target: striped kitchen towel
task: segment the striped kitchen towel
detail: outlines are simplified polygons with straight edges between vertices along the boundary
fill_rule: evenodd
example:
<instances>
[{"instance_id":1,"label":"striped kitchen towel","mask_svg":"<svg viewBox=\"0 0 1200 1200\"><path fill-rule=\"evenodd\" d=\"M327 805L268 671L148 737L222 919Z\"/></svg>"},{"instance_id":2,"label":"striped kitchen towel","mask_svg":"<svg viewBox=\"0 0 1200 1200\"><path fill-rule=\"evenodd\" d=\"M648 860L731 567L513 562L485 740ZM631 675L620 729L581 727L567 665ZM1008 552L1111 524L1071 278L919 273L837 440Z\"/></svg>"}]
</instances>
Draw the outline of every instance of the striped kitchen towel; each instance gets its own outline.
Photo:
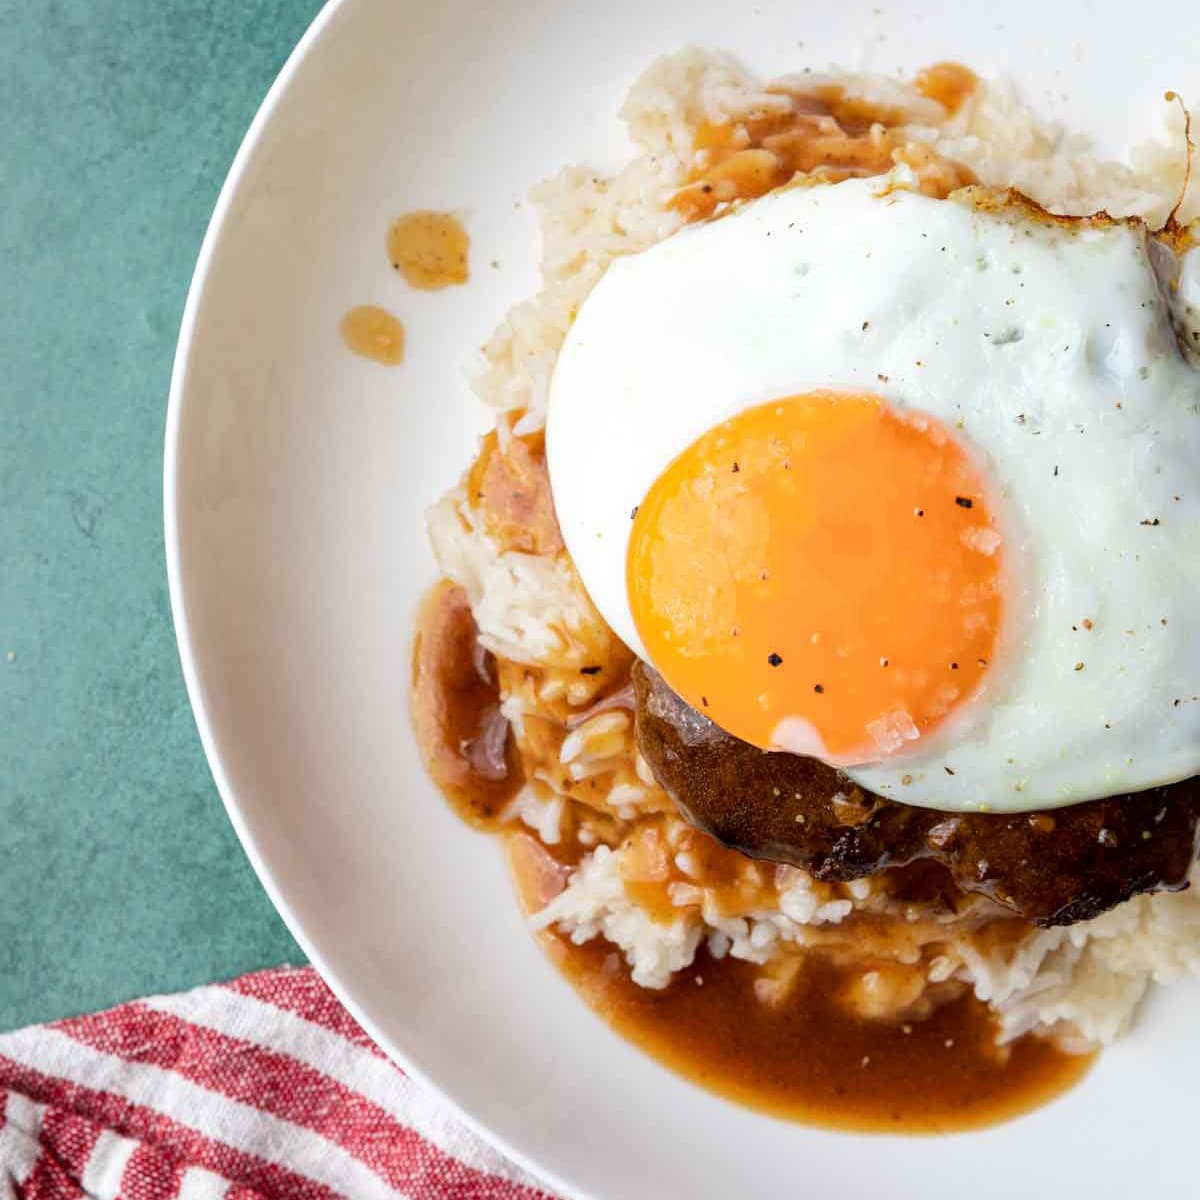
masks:
<instances>
[{"instance_id":1,"label":"striped kitchen towel","mask_svg":"<svg viewBox=\"0 0 1200 1200\"><path fill-rule=\"evenodd\" d=\"M88 1196L103 1200L256 1200L329 1200L334 1197L424 1200L552 1200L539 1184L467 1130L443 1102L397 1069L352 1020L312 968L278 968L179 995L143 999L103 1013L0 1035L0 1200L61 1200Z\"/></svg>"}]
</instances>

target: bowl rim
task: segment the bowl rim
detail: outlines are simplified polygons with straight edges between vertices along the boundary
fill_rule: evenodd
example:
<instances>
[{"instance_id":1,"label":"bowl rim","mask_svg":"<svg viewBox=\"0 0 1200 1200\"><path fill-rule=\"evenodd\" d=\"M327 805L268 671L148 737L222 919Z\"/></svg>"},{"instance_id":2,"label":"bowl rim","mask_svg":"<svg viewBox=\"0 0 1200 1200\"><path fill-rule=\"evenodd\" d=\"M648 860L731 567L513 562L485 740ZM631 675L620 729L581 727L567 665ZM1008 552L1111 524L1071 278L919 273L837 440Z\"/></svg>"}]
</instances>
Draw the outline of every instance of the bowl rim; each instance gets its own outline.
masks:
<instances>
[{"instance_id":1,"label":"bowl rim","mask_svg":"<svg viewBox=\"0 0 1200 1200\"><path fill-rule=\"evenodd\" d=\"M172 622L187 695L209 770L225 811L242 848L268 898L308 960L338 1000L374 1042L406 1074L439 1097L470 1130L549 1190L585 1200L585 1193L537 1163L490 1128L410 1061L403 1048L385 1034L329 966L325 957L276 881L252 834L225 766L206 704L206 694L193 644L183 577L179 514L179 471L183 407L193 358L195 335L217 247L267 127L319 41L343 12L352 9L355 0L326 0L287 57L265 95L239 145L220 190L204 235L184 305L170 379L165 426L163 468L163 525L166 569Z\"/></svg>"},{"instance_id":2,"label":"bowl rim","mask_svg":"<svg viewBox=\"0 0 1200 1200\"><path fill-rule=\"evenodd\" d=\"M199 664L199 650L190 621L181 532L180 471L184 409L196 359L196 336L205 308L220 244L247 191L247 179L260 154L266 135L293 86L303 81L310 56L341 20L348 24L373 0L326 0L285 60L262 100L232 160L203 237L184 306L170 380L165 427L162 495L165 558L172 620L188 698L211 775L241 846L272 904L300 948L331 991L373 1041L418 1084L440 1098L465 1127L525 1171L547 1189L581 1200L597 1195L564 1177L559 1171L577 1171L569 1161L556 1170L544 1166L499 1134L411 1061L403 1045L384 1033L332 967L269 866L269 839L256 840L247 808L237 796L210 713L210 690ZM395 0L397 10L407 8L403 0Z\"/></svg>"}]
</instances>

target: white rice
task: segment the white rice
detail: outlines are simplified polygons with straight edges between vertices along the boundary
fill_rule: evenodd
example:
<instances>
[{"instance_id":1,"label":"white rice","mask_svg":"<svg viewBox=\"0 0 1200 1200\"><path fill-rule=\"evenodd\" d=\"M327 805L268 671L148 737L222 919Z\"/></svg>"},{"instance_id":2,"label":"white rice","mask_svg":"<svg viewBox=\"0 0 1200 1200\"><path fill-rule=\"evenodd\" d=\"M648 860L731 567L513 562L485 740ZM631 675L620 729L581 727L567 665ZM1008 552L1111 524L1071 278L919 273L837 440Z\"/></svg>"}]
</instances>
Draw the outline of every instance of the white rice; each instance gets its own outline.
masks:
<instances>
[{"instance_id":1,"label":"white rice","mask_svg":"<svg viewBox=\"0 0 1200 1200\"><path fill-rule=\"evenodd\" d=\"M692 135L703 120L718 122L781 103L725 56L688 50L656 61L636 82L621 112L633 142L644 151L615 176L606 178L580 167L568 167L530 193L542 212L542 292L513 308L486 346L476 389L487 403L500 411L527 410L519 433L539 428L544 421L549 381L557 354L575 311L613 258L642 250L678 229L682 218L662 205L667 195L681 183L693 156ZM1035 115L1005 83L991 83L979 89L950 121L930 125L939 107L906 86L881 76L830 75L850 91L885 100L913 116L906 133L970 167L987 186L1015 186L1052 211L1142 216L1155 228L1163 222L1178 198L1187 167L1183 114L1179 104L1165 104L1153 115L1159 126L1152 137L1133 151L1130 165L1095 158L1087 140ZM1195 179L1178 216L1184 223L1200 215L1200 183Z\"/></svg>"},{"instance_id":2,"label":"white rice","mask_svg":"<svg viewBox=\"0 0 1200 1200\"><path fill-rule=\"evenodd\" d=\"M663 204L689 171L694 133L703 120L720 121L782 103L724 56L688 51L655 62L634 87L621 113L641 154L612 178L569 167L533 192L542 212L543 288L536 297L514 307L486 347L477 391L499 414L521 411L517 434L541 428L554 361L577 308L614 258L644 249L678 229L682 219ZM1200 898L1195 890L1137 898L1089 923L1033 933L1019 944L983 953L951 924L942 932L945 948L928 965L929 982L961 979L999 1014L1005 1039L1040 1030L1078 1044L1103 1044L1123 1032L1149 983L1200 973ZM1157 136L1136 150L1129 165L1097 160L1085 140L1034 116L1007 85L981 86L952 119L939 122L940 107L893 80L838 75L846 90L880 98L909 115L905 134L970 167L986 185L1017 187L1054 212L1140 215L1157 228L1175 205L1185 178L1184 122L1178 105L1163 106ZM820 930L879 903L871 880L845 886L836 895L793 870L775 909L723 917L702 887L675 883L670 897L680 913L670 924L654 920L629 898L619 873L622 850L599 844L582 862L566 889L532 921L535 927L554 925L578 942L601 936L622 949L636 983L660 989L707 944L709 952L766 964L787 944L803 945ZM430 511L430 531L444 574L466 588L485 646L504 659L579 676L601 623L566 559L499 551L475 518L461 489ZM569 734L559 751L561 774L545 771L515 799L507 816L530 826L547 845L556 843L570 781L614 769L621 730L595 729L587 735L608 748L589 755L586 737ZM607 805L617 820L628 821L662 802L642 762L613 781ZM521 738L523 721L559 695L574 706L588 703L590 684L555 682L552 674L537 697L506 696L505 710ZM1200 189L1194 186L1178 214L1185 221L1200 215ZM675 863L687 875L686 858Z\"/></svg>"},{"instance_id":3,"label":"white rice","mask_svg":"<svg viewBox=\"0 0 1200 1200\"><path fill-rule=\"evenodd\" d=\"M1054 1032L1064 1043L1078 1048L1110 1042L1125 1031L1150 982L1165 983L1200 972L1200 891L1195 887L1180 893L1136 897L1091 922L1034 932L1019 944L980 954L971 938L946 925L944 952L928 964L930 983L960 979L999 1014L1003 1041L1031 1031ZM672 925L661 924L642 913L626 894L619 871L621 851L600 847L587 858L566 889L533 919L534 929L556 925L578 943L601 935L623 950L636 982L648 988L665 988L674 972L689 965L707 935L709 950L762 965L783 945L806 945L811 927L839 922L861 906L850 900L818 902L798 871L798 882L780 895L779 910L738 918L722 917L700 898L679 894L680 915Z\"/></svg>"},{"instance_id":4,"label":"white rice","mask_svg":"<svg viewBox=\"0 0 1200 1200\"><path fill-rule=\"evenodd\" d=\"M518 662L578 668L586 659L577 631L591 626L597 618L585 594L574 582L573 574L566 562L538 555L500 551L481 528L461 493L451 493L428 513L428 525L435 555L445 575L465 589L479 629L481 643L496 655Z\"/></svg>"}]
</instances>

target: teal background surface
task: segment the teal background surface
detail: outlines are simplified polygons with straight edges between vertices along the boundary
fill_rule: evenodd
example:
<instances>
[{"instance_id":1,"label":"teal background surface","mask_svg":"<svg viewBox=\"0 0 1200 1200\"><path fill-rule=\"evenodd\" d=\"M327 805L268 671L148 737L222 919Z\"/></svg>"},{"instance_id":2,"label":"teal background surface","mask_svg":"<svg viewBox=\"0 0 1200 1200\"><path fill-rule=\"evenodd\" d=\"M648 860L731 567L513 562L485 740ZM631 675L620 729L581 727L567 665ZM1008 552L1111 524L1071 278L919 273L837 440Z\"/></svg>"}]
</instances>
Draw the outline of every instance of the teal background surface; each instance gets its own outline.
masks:
<instances>
[{"instance_id":1,"label":"teal background surface","mask_svg":"<svg viewBox=\"0 0 1200 1200\"><path fill-rule=\"evenodd\" d=\"M190 276L211 210L238 143L278 69L320 6L318 0L0 0L0 571L0 1030L90 1010L145 993L180 989L302 957L259 886L228 824L205 763L184 691L170 618L163 552L161 470L165 410L173 351Z\"/></svg>"}]
</instances>

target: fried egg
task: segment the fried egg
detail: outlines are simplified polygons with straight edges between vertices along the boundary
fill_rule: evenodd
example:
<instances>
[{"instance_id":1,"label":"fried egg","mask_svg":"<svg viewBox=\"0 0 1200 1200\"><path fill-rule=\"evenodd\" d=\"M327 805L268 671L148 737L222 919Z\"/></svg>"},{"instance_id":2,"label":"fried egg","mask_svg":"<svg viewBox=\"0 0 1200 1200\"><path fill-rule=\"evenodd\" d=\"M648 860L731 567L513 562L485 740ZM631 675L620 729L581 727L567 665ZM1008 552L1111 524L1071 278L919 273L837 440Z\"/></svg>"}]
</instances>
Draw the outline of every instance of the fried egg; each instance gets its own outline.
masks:
<instances>
[{"instance_id":1,"label":"fried egg","mask_svg":"<svg viewBox=\"0 0 1200 1200\"><path fill-rule=\"evenodd\" d=\"M690 703L728 731L763 748L817 755L884 797L943 809L1013 811L1053 807L1163 784L1200 773L1200 651L1194 614L1200 569L1200 376L1184 359L1149 257L1150 238L1138 222L1055 219L1025 203L981 192L938 201L911 190L902 171L887 177L781 190L612 265L580 309L559 356L550 391L546 446L556 509L567 547L594 604L620 637ZM1183 256L1181 276L1190 290L1199 251Z\"/></svg>"}]
</instances>

